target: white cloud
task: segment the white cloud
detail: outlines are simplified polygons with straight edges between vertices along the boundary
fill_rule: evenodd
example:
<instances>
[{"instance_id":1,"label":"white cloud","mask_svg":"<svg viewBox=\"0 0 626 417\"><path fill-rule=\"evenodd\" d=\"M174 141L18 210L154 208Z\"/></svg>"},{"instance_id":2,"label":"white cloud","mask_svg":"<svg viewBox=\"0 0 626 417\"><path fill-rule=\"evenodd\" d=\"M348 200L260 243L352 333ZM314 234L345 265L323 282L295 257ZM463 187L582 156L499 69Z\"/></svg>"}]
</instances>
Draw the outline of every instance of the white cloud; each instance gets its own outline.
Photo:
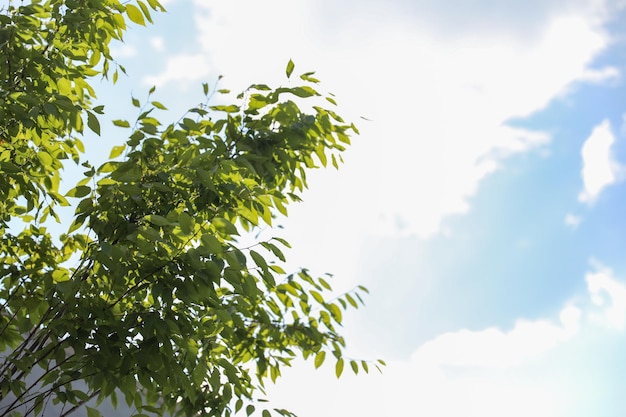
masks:
<instances>
[{"instance_id":1,"label":"white cloud","mask_svg":"<svg viewBox=\"0 0 626 417\"><path fill-rule=\"evenodd\" d=\"M250 0L227 2L196 0L194 16L200 49L192 55L171 56L164 71L148 78L148 84L201 82L221 74L225 76L219 86L237 91L256 81L274 85L285 83L284 68L290 58L296 62L296 73L317 69L317 75L337 96L341 113L356 122L362 133L345 155L346 163L339 173L329 170L310 174L311 191L304 196L306 203L290 209L287 232L289 241L301 250L299 264L312 265L352 278L364 235L416 235L425 239L441 232L445 216L466 213L482 180L502 167L508 155L542 148L551 140L547 133L507 126L507 121L531 114L565 93L573 82L603 78L603 74L589 76L592 58L607 45L608 39L596 23L603 10L595 1L581 1L586 7L569 7L567 15L551 12L539 28L530 17L524 37L498 36L497 30L488 37L470 36L445 37L416 23L409 8L403 9L400 1L392 3L369 2L365 8L327 2L272 0L261 3ZM358 116L365 116L373 121L361 121Z\"/></svg>"},{"instance_id":2,"label":"white cloud","mask_svg":"<svg viewBox=\"0 0 626 417\"><path fill-rule=\"evenodd\" d=\"M577 229L580 224L583 221L582 217L574 215L575 214L568 213L565 217L564 221L567 226L573 229Z\"/></svg>"},{"instance_id":3,"label":"white cloud","mask_svg":"<svg viewBox=\"0 0 626 417\"><path fill-rule=\"evenodd\" d=\"M502 167L507 156L543 147L551 140L549 134L506 125L511 118L527 116L545 107L550 101L566 93L574 82L613 76L608 70L589 75L591 59L607 45L609 39L596 23L603 12L602 4L592 0L568 7L565 15L552 5L540 28L532 25L533 19L527 18L528 28L518 37L494 32L487 36L447 36L411 21L409 8L391 7L381 2L368 2L366 7L352 7L354 3L272 0L261 3L251 0L220 2L195 0L199 50L196 54L171 57L164 71L149 78L148 84L164 84L171 81L193 82L223 74L222 87L237 91L254 82L285 83L284 67L290 57L296 62L296 73L315 69L325 86L337 94L341 113L358 123L361 133L345 156L348 163L339 171L318 172L310 175L311 192L305 195L306 204L291 209L287 238L305 254L317 254L318 246L329 252L317 265L347 277L351 276L364 235L416 235L425 239L441 232L445 216L465 213L482 180ZM361 121L358 116L365 116L373 121Z\"/></svg>"},{"instance_id":4,"label":"white cloud","mask_svg":"<svg viewBox=\"0 0 626 417\"><path fill-rule=\"evenodd\" d=\"M131 45L117 42L112 48L112 55L118 58L131 58L137 56L137 51L135 47Z\"/></svg>"},{"instance_id":5,"label":"white cloud","mask_svg":"<svg viewBox=\"0 0 626 417\"><path fill-rule=\"evenodd\" d=\"M155 50L160 52L164 50L164 41L163 37L159 36L154 36L149 39L150 44Z\"/></svg>"},{"instance_id":6,"label":"white cloud","mask_svg":"<svg viewBox=\"0 0 626 417\"><path fill-rule=\"evenodd\" d=\"M608 326L619 330L623 330L626 324L626 287L620 282L614 279L612 270L597 263L595 270L586 274L587 287L591 297L591 301L596 305L603 308L599 313L594 313L593 318Z\"/></svg>"},{"instance_id":7,"label":"white cloud","mask_svg":"<svg viewBox=\"0 0 626 417\"><path fill-rule=\"evenodd\" d=\"M185 86L189 84L189 80L201 79L209 75L208 61L205 55L201 53L195 54L186 54L182 53L171 57L168 59L165 70L160 74L152 76L145 76L144 83L148 85L161 86L169 82L176 82Z\"/></svg>"},{"instance_id":8,"label":"white cloud","mask_svg":"<svg viewBox=\"0 0 626 417\"><path fill-rule=\"evenodd\" d=\"M347 112L372 118L373 122L360 124L364 134L359 149L350 150L350 164L340 173L342 190L333 209L337 211L334 226L352 227L357 235L364 218L373 220L365 233L386 234L414 234L427 237L439 232L445 215L466 212L469 208L468 200L476 191L480 181L499 167L507 155L532 149L549 141L548 134L506 126L506 121L513 117L525 116L544 107L571 83L589 76L588 65L593 55L604 47L606 39L583 14L555 17L541 36L528 43L493 37L487 42L479 38L440 39L435 35L390 20L377 21L371 17L384 6L372 4L367 12L352 10L341 18L342 26L323 36L316 35L323 22L306 17L316 5L275 0L262 6L251 1L223 4L199 3L198 22L204 49L227 77L242 87L259 78L280 79L286 59L293 57L299 69L318 69L323 82L334 89ZM360 213L347 223L348 213ZM251 35L256 46L250 49Z\"/></svg>"},{"instance_id":9,"label":"white cloud","mask_svg":"<svg viewBox=\"0 0 626 417\"><path fill-rule=\"evenodd\" d=\"M582 79L587 82L602 84L619 80L621 74L618 68L612 67L606 67L597 70L593 69L586 70Z\"/></svg>"},{"instance_id":10,"label":"white cloud","mask_svg":"<svg viewBox=\"0 0 626 417\"><path fill-rule=\"evenodd\" d=\"M567 303L554 319L520 320L508 331L492 328L477 331L461 330L441 335L421 345L408 360L391 362L381 375L375 373L365 376L348 376L336 382L332 374L332 366L315 372L298 364L294 370L287 371L276 387L270 387L270 397L276 405L287 407L302 417L358 415L364 417L384 415L411 416L426 415L436 417L478 416L484 417L521 416L555 417L559 416L586 417L591 409L602 415L616 415L614 411L602 414L602 410L615 410L616 404L599 404L597 399L605 388L615 383L608 374L601 373L605 362L610 366L612 358L604 356L598 361L598 356L606 352L606 343L614 342L614 338L624 336L621 331L626 311L626 285L614 277L610 269L598 264L586 276L589 292L576 302ZM616 317L621 317L620 326L598 326L598 319L602 324L615 323ZM600 292L606 297L604 304L597 305L595 299Z\"/></svg>"},{"instance_id":11,"label":"white cloud","mask_svg":"<svg viewBox=\"0 0 626 417\"><path fill-rule=\"evenodd\" d=\"M518 321L512 330L505 332L496 328L491 328L480 331L463 330L442 335L424 344L413 355L413 361L428 366L444 367L448 366L459 367L496 368L505 369L521 365L531 358L545 353L575 334L579 325L580 309L570 306L561 311L561 323L555 324L548 321Z\"/></svg>"},{"instance_id":12,"label":"white cloud","mask_svg":"<svg viewBox=\"0 0 626 417\"><path fill-rule=\"evenodd\" d=\"M619 169L616 163L613 159L611 151L615 138L612 132L609 120L604 120L594 128L591 134L582 146L581 153L583 166L581 173L583 181L583 189L579 195L579 201L587 203L593 203L602 191L608 186L617 181L617 173Z\"/></svg>"}]
</instances>

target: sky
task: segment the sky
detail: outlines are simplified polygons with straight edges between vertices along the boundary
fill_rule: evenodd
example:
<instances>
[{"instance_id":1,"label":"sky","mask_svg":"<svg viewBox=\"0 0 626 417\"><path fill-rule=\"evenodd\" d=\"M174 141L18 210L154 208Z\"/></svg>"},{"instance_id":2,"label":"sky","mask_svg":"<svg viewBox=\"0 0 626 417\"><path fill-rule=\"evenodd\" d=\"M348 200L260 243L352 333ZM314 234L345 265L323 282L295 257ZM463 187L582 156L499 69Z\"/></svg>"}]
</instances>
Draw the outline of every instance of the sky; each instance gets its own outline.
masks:
<instances>
[{"instance_id":1,"label":"sky","mask_svg":"<svg viewBox=\"0 0 626 417\"><path fill-rule=\"evenodd\" d=\"M365 307L347 315L343 330L350 358L386 360L382 373L347 375L336 381L332 364L315 371L312 363L296 363L268 392L272 404L289 409L301 417L380 416L470 417L523 416L617 417L626 414L626 355L626 223L622 214L626 201L626 2L619 0L453 0L442 2L423 0L265 0L171 0L163 2L169 12L155 16L155 26L130 28L124 44L116 44L113 53L129 72L114 86L96 85L110 118L128 118L130 94L142 99L153 84L157 87L154 98L178 112L201 102L201 82L213 85L221 74L220 87L240 91L252 83L286 84L284 70L289 58L295 62L297 74L315 70L324 90L335 93L340 113L357 124L361 133L346 152L342 168L312 172L303 203L293 206L281 232L294 247L288 254L290 265L334 274L334 287L346 291L360 283L370 288ZM94 164L124 139L120 130L103 126L102 139L93 138Z\"/></svg>"}]
</instances>

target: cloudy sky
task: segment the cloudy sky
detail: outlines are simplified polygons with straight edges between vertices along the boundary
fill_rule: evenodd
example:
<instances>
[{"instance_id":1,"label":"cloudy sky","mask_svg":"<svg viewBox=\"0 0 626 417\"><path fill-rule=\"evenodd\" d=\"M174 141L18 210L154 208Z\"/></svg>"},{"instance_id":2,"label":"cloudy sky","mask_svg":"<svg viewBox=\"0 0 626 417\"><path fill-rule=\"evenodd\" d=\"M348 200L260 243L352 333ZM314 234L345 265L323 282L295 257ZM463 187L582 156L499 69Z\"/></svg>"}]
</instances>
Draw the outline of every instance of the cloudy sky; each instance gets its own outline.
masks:
<instances>
[{"instance_id":1,"label":"cloudy sky","mask_svg":"<svg viewBox=\"0 0 626 417\"><path fill-rule=\"evenodd\" d=\"M362 283L370 289L366 307L348 316L344 329L351 357L387 360L383 374L347 376L336 382L331 365L315 372L311 363L295 365L269 393L274 403L304 416L453 416L618 417L626 414L626 260L625 184L626 172L626 2L619 0L452 0L444 2L425 0L229 0L170 0L151 28L132 27L124 44L115 45L115 54L130 73L114 87L100 85L100 96L112 118L128 118L129 91L141 99L152 85L158 86L154 97L179 112L200 102L202 81L212 85L221 73L220 87L237 91L256 81L280 86L288 59L295 61L297 74L315 69L324 89L336 94L341 114L355 121L362 133L347 152L342 169L315 172L302 204L292 208L283 233L295 248L288 254L292 265L335 274L335 287L345 290ZM120 130L106 129L99 144L104 149L123 141Z\"/></svg>"}]
</instances>

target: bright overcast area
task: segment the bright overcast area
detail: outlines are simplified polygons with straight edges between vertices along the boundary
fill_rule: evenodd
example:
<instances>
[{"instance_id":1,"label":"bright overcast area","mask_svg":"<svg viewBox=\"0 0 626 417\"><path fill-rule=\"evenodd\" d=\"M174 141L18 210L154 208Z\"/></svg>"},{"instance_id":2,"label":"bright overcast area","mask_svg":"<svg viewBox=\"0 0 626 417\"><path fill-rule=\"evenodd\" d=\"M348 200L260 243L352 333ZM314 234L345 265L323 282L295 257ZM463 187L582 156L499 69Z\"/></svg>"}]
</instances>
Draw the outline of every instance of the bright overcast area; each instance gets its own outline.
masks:
<instances>
[{"instance_id":1,"label":"bright overcast area","mask_svg":"<svg viewBox=\"0 0 626 417\"><path fill-rule=\"evenodd\" d=\"M199 100L202 81L213 85L221 73L220 87L238 91L253 83L285 84L285 64L292 58L299 73L315 70L323 89L336 94L340 112L362 130L346 153L343 167L313 173L303 203L291 208L283 233L293 245L288 257L293 266L306 266L319 273L333 272L336 288L347 290L360 283L371 289L365 307L349 315L343 329L351 358L387 360L384 370L335 379L332 363L314 372L312 363L295 364L268 393L274 404L306 417L372 416L485 417L609 417L626 415L626 255L625 191L626 139L626 25L625 1L601 0L385 0L337 1L323 0L175 0L164 2L169 12L156 17L154 27L132 27L124 45L116 44L115 54L130 74L114 87L99 87L113 118L123 118L128 91L141 98L155 84L155 98L174 109L191 107ZM115 145L121 132L111 129L105 147Z\"/></svg>"}]
</instances>

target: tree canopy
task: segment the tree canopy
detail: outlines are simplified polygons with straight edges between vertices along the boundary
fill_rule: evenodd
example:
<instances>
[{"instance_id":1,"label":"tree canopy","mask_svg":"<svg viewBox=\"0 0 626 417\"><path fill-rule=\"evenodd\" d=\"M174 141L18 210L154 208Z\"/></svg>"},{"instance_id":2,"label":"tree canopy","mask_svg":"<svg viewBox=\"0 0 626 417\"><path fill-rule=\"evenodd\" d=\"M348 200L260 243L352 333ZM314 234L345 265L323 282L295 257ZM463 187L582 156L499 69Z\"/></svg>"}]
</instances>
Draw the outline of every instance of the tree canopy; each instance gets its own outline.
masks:
<instances>
[{"instance_id":1,"label":"tree canopy","mask_svg":"<svg viewBox=\"0 0 626 417\"><path fill-rule=\"evenodd\" d=\"M163 123L155 115L166 106L150 98L144 103L131 99L139 114L134 121L116 120L112 122L128 132L126 144L113 147L109 161L96 168L84 158L83 134L90 130L99 135L104 112L90 83L98 76L115 82L124 68L111 57L110 43L122 40L127 24L144 25L152 20L151 14L165 10L157 0L123 2L116 0L38 0L10 3L0 10L0 332L0 416L42 415L50 403L62 406L62 416L85 406L89 417L101 415L90 401L124 402L139 415L229 416L237 412L292 415L283 409L267 410L259 403L266 379L275 380L295 357L311 358L317 368L332 354L337 377L348 362L353 371L368 370L368 362L343 358L344 339L338 332L344 310L362 304L362 288L334 297L328 276L315 277L307 269L285 272L285 253L290 243L280 238L258 239L243 248L239 238L271 225L306 188L306 170L330 164L336 167L356 128L333 111L334 99L319 95L313 73L302 74L296 86L272 88L263 84L252 85L231 104L212 104L208 83L202 85L207 101L192 108L174 123ZM66 163L82 164L84 175L66 194L58 191ZM60 226L59 206L75 206L74 222ZM294 64L289 60L285 75L293 81ZM305 100L316 101L303 110Z\"/></svg>"}]
</instances>

